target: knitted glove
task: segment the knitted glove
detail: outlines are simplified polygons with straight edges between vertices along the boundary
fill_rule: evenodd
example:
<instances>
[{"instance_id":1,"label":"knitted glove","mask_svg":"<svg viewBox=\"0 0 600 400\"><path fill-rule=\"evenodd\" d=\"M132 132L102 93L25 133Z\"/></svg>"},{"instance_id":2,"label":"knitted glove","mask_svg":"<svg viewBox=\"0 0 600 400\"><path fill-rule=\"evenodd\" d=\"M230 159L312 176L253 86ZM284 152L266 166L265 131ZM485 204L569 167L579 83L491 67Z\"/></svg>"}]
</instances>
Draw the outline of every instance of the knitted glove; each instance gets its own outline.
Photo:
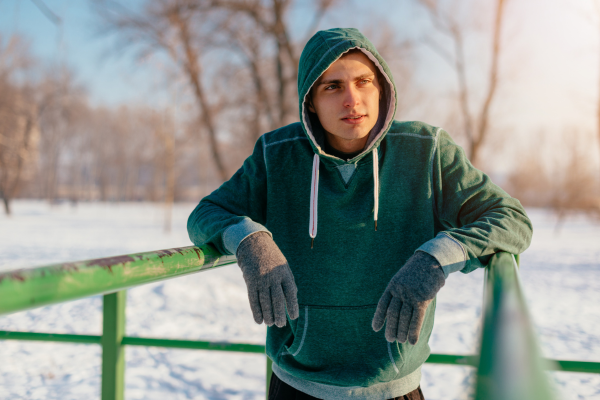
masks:
<instances>
[{"instance_id":1,"label":"knitted glove","mask_svg":"<svg viewBox=\"0 0 600 400\"><path fill-rule=\"evenodd\" d=\"M393 277L384 292L378 304L371 327L376 331L381 330L387 315L387 323L385 333L387 341L392 342L396 340L403 343L408 339L409 343L413 345L417 343L427 307L440 289L445 283L445 277L440 265L434 257L424 251L417 251L410 257L406 263Z\"/></svg>"},{"instance_id":2,"label":"knitted glove","mask_svg":"<svg viewBox=\"0 0 600 400\"><path fill-rule=\"evenodd\" d=\"M241 242L236 252L237 259L247 286L250 305L254 319L258 325L264 321L269 327L274 324L278 327L284 327L287 321L285 307L286 300L287 307L291 320L299 317L299 308L297 298L297 289L293 276L286 259L269 234L263 230L250 235Z\"/></svg>"}]
</instances>

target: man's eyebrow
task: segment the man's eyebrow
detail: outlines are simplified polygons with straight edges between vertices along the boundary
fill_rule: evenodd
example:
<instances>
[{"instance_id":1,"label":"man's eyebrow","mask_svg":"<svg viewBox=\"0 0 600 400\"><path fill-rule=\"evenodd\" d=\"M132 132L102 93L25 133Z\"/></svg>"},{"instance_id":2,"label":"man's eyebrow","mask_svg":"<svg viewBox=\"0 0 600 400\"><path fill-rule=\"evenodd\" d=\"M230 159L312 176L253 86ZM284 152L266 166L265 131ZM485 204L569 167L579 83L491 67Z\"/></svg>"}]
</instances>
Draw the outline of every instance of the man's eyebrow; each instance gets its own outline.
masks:
<instances>
[{"instance_id":1,"label":"man's eyebrow","mask_svg":"<svg viewBox=\"0 0 600 400\"><path fill-rule=\"evenodd\" d=\"M373 73L366 73L359 76L354 79L356 81L365 79L370 78L375 76L375 74Z\"/></svg>"},{"instance_id":2,"label":"man's eyebrow","mask_svg":"<svg viewBox=\"0 0 600 400\"><path fill-rule=\"evenodd\" d=\"M336 84L344 83L343 82L343 80L337 79L333 79L329 80L323 80L319 82L318 81L318 85Z\"/></svg>"},{"instance_id":3,"label":"man's eyebrow","mask_svg":"<svg viewBox=\"0 0 600 400\"><path fill-rule=\"evenodd\" d=\"M323 80L319 82L318 81L318 85L335 84L339 84L344 82L343 80L339 79L333 79L329 80ZM357 81L362 80L368 78L374 77L376 75L373 73L366 73L354 78L352 81Z\"/></svg>"}]
</instances>

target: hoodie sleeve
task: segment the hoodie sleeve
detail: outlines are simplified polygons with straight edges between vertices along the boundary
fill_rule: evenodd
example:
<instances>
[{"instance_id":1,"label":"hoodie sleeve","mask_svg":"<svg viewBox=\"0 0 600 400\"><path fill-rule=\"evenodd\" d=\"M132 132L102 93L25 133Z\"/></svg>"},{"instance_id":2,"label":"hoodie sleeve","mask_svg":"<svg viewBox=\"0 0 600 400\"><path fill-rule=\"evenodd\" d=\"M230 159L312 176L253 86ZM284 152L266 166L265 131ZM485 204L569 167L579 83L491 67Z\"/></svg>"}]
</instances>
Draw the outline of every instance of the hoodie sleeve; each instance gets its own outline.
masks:
<instances>
[{"instance_id":1,"label":"hoodie sleeve","mask_svg":"<svg viewBox=\"0 0 600 400\"><path fill-rule=\"evenodd\" d=\"M235 255L240 242L251 234L260 231L264 231L271 234L265 227L266 219L266 202L267 178L262 144L264 139L262 136L256 143L252 155L247 158L240 169L227 181L209 195L203 198L188 218L187 227L189 236L194 245L199 246L209 243L213 244L220 253Z\"/></svg>"},{"instance_id":2,"label":"hoodie sleeve","mask_svg":"<svg viewBox=\"0 0 600 400\"><path fill-rule=\"evenodd\" d=\"M440 129L438 133L432 162L434 210L441 229L435 238L422 245L418 250L424 251L435 257L441 265L446 277L452 272L459 271L467 273L481 267L485 267L494 253L504 251L514 254L519 254L529 247L532 235L532 224L520 202L506 193L485 174L473 166L467 158L463 149L454 142L448 133Z\"/></svg>"}]
</instances>

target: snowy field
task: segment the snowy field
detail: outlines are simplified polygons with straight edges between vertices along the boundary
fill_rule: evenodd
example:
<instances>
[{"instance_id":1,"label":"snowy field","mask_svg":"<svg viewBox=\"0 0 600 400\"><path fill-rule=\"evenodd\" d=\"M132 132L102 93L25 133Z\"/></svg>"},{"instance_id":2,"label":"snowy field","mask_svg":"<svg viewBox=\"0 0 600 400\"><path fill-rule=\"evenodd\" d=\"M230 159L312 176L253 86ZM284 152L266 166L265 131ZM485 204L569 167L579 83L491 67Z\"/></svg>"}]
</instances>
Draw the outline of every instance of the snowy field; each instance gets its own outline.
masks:
<instances>
[{"instance_id":1,"label":"snowy field","mask_svg":"<svg viewBox=\"0 0 600 400\"><path fill-rule=\"evenodd\" d=\"M533 244L522 257L521 277L532 315L537 326L544 354L550 358L600 361L600 224L594 224L583 217L570 217L559 232L555 231L556 219L545 210L527 210L534 223ZM163 233L163 208L153 204L88 204L51 206L42 202L20 201L14 203L14 215L10 218L0 215L0 271L72 260L77 260L190 245L185 226L187 217L196 204L179 204L174 208L172 234ZM244 281L237 266L233 265L215 270L136 288L127 293L127 335L138 336L264 343L266 327L254 323L249 308ZM171 350L159 348L129 347L126 351L126 399L265 399L265 356L187 350ZM100 384L100 350L98 346L0 340L0 399L98 399ZM481 309L483 277L482 270L469 274L452 274L439 294L435 326L430 344L435 353L467 354L476 352ZM101 333L101 297L95 297L0 317L0 330L93 334ZM467 399L474 376L472 368L425 364L422 385L427 400ZM564 399L600 399L600 374L551 373Z\"/></svg>"}]
</instances>

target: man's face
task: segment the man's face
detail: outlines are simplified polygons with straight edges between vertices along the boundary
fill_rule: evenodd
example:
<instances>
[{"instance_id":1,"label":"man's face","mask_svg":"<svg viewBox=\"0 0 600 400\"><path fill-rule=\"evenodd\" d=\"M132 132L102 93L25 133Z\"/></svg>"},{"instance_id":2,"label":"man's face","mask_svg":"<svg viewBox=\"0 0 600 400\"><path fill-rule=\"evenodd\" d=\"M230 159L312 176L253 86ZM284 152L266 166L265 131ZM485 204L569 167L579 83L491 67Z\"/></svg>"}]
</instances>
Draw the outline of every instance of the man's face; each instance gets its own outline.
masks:
<instances>
[{"instance_id":1,"label":"man's face","mask_svg":"<svg viewBox=\"0 0 600 400\"><path fill-rule=\"evenodd\" d=\"M312 92L312 104L309 103L309 110L316 113L327 134L329 142L336 149L346 152L353 152L362 150L366 142L369 133L376 123L379 115L379 102L381 95L381 88L377 78L376 67L363 52L354 52L335 61L321 76L314 86Z\"/></svg>"}]
</instances>

